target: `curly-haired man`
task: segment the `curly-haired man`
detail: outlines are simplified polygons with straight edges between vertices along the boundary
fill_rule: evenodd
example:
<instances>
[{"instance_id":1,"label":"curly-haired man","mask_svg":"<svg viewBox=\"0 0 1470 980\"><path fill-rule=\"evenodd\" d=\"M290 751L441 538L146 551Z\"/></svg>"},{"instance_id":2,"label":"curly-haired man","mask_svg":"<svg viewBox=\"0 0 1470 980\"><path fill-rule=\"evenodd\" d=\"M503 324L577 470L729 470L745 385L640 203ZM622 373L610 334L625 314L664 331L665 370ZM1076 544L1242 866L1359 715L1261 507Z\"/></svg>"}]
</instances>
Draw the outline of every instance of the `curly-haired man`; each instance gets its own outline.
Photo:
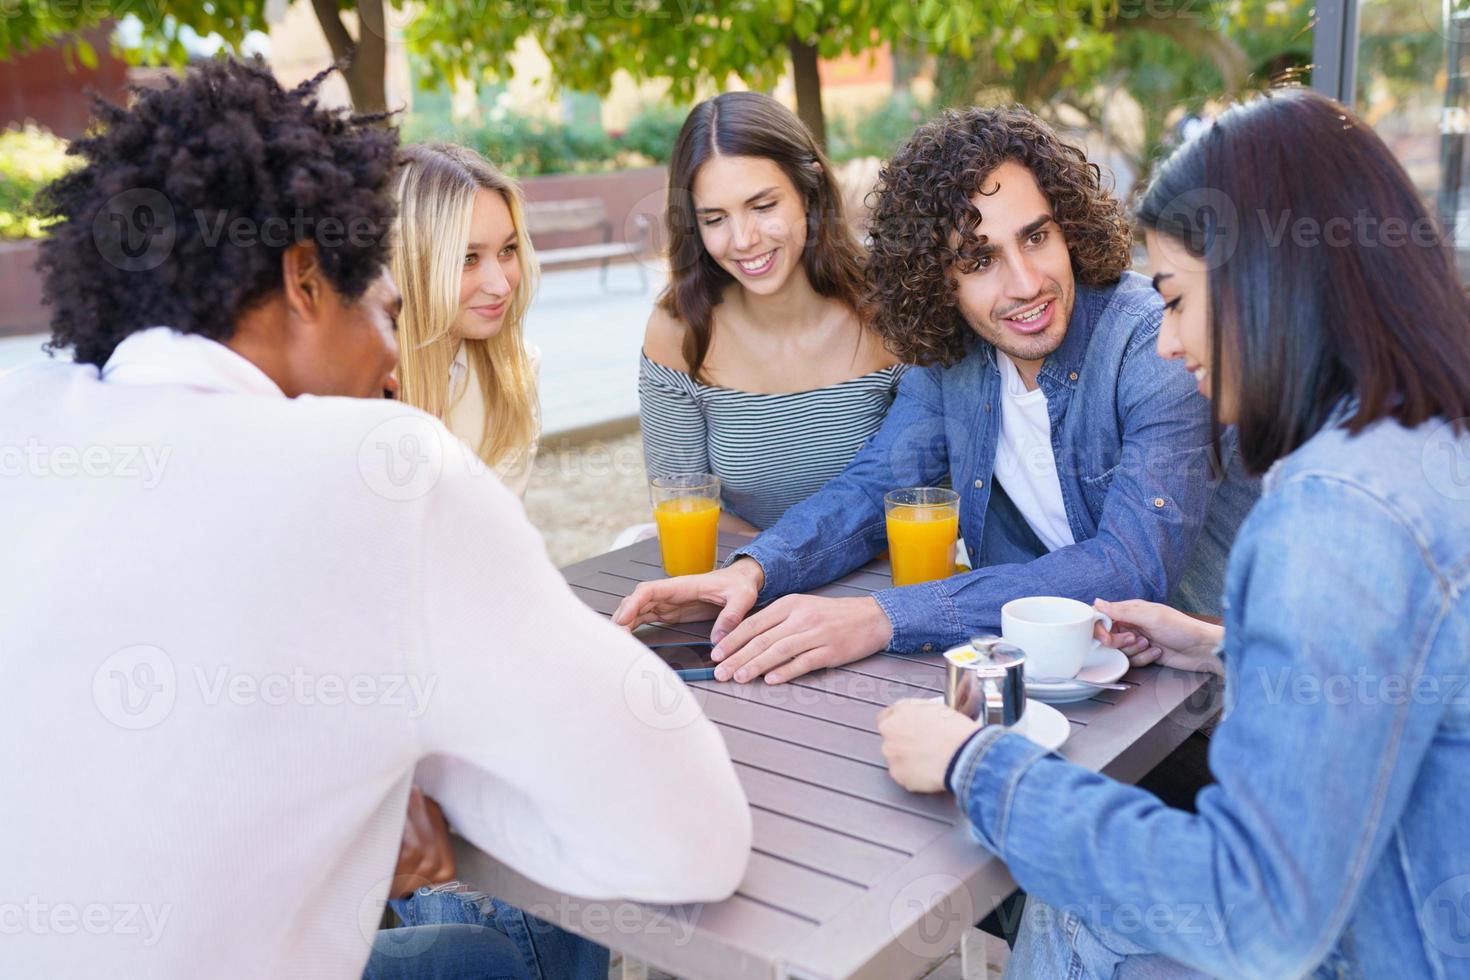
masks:
<instances>
[{"instance_id":1,"label":"curly-haired man","mask_svg":"<svg viewBox=\"0 0 1470 980\"><path fill-rule=\"evenodd\" d=\"M5 976L236 977L302 976L359 980L374 949L374 975L583 976L544 954L550 926L517 920L373 932L389 891L443 876L444 859L395 864L407 809L413 818L408 843L444 830L409 787L415 778L461 833L521 872L560 892L674 903L720 900L735 890L749 854L750 812L718 732L655 656L568 592L514 496L434 418L391 399L399 293L387 274L397 134L317 105L314 82L285 91L261 63L209 62L125 108L101 105L99 125L73 147L83 165L51 189L46 206L59 221L45 247L46 293L55 311L54 347L72 349L76 363L41 362L0 378L0 593L5 596L0 702L9 731L37 733L29 746L0 755L7 812L0 858L10 892L26 896L30 928L4 929ZM607 807L622 793L648 806ZM79 902L85 902L86 936L75 928Z\"/></svg>"},{"instance_id":2,"label":"curly-haired man","mask_svg":"<svg viewBox=\"0 0 1470 980\"><path fill-rule=\"evenodd\" d=\"M1181 365L1159 358L1153 349L1163 310L1149 280L1130 271L1130 235L1119 204L1104 188L1098 168L1025 108L1011 107L948 112L918 129L879 176L866 277L868 314L892 351L913 364L883 425L845 471L710 574L643 584L616 611L620 625L699 618L722 605L712 636L721 680L784 682L815 669L848 663L878 651L937 652L999 627L1004 603L1022 596L1173 599L1196 611L1214 612L1229 544L1256 490L1234 476L1218 494L1210 469L1212 434L1209 406ZM961 535L975 570L851 599L795 595L822 586L871 560L887 546L883 495L897 489L946 482L958 492ZM1122 630L1118 642L1130 654L1147 657L1142 641Z\"/></svg>"}]
</instances>

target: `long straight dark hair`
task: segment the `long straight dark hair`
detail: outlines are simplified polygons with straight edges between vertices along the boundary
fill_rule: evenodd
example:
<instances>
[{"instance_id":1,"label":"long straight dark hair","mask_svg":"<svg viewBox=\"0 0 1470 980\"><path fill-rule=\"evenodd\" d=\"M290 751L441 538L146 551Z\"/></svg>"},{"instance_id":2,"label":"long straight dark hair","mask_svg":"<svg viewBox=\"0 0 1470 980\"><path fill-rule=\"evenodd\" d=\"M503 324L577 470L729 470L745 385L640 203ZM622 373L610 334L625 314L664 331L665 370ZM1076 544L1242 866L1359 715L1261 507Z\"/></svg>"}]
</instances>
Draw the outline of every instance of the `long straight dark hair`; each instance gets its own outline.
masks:
<instances>
[{"instance_id":1,"label":"long straight dark hair","mask_svg":"<svg viewBox=\"0 0 1470 980\"><path fill-rule=\"evenodd\" d=\"M1174 240L1208 264L1211 363L1236 389L1238 431L1243 462L1257 474L1313 437L1349 397L1357 401L1345 425L1354 434L1386 416L1409 428L1440 415L1461 429L1470 413L1470 307L1445 238L1394 155L1371 128L1338 103L1309 89L1278 89L1230 109L1163 163L1135 210L1138 225ZM1220 424L1218 391L1213 410L1218 454Z\"/></svg>"},{"instance_id":2,"label":"long straight dark hair","mask_svg":"<svg viewBox=\"0 0 1470 980\"><path fill-rule=\"evenodd\" d=\"M838 299L856 311L862 284L862 253L844 217L841 195L830 164L805 125L783 105L768 96L751 92L728 92L701 103L691 111L676 140L670 164L666 221L671 282L658 301L662 308L687 326L682 349L691 376L699 380L710 345L713 309L721 300L724 288L734 280L708 253L700 236L692 198L692 186L699 168L715 155L760 157L771 160L781 169L803 199L807 217L807 235L801 262L810 284L819 295Z\"/></svg>"}]
</instances>

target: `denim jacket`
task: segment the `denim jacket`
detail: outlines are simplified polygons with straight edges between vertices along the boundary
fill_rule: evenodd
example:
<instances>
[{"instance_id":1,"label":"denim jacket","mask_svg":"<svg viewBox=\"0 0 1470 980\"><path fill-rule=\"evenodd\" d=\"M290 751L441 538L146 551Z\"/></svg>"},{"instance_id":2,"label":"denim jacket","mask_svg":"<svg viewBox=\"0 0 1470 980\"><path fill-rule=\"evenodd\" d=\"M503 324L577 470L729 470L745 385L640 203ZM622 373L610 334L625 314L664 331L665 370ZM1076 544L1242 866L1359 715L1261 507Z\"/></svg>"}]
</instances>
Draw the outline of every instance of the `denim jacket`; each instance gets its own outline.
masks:
<instances>
[{"instance_id":1,"label":"denim jacket","mask_svg":"<svg viewBox=\"0 0 1470 980\"><path fill-rule=\"evenodd\" d=\"M1175 599L1192 611L1213 612L1221 590L1226 555L1235 530L1258 492L1254 482L1232 475L1218 495L1210 470L1210 409L1181 363L1160 359L1154 351L1163 305L1148 280L1132 272L1107 288L1079 285L1065 340L1041 367L1037 382L1046 395L1052 445L1066 513L1076 544L1048 552L992 476L999 439L1002 384L993 347L975 337L964 359L952 366L909 369L884 423L844 471L728 560L752 556L766 572L760 600L819 587L870 561L887 546L883 496L892 489L949 482L960 493L960 529L976 570L943 580L874 593L892 625L891 649L910 653L943 649L999 627L1002 604L1027 595L1064 595L1090 603L1096 598ZM1201 535L1208 508L1211 528Z\"/></svg>"},{"instance_id":2,"label":"denim jacket","mask_svg":"<svg viewBox=\"0 0 1470 980\"><path fill-rule=\"evenodd\" d=\"M951 784L980 841L1004 860L1018 885L1047 904L1075 914L1105 945L1114 934L1217 977L1470 977L1470 619L1470 435L1453 436L1441 420L1408 430L1389 420L1350 438L1340 427L1326 428L1274 468L1230 555L1226 588L1226 715L1211 740L1210 767L1218 781L1197 795L1197 814L1168 809L1149 794L1082 769L1003 729L984 729L955 757Z\"/></svg>"}]
</instances>

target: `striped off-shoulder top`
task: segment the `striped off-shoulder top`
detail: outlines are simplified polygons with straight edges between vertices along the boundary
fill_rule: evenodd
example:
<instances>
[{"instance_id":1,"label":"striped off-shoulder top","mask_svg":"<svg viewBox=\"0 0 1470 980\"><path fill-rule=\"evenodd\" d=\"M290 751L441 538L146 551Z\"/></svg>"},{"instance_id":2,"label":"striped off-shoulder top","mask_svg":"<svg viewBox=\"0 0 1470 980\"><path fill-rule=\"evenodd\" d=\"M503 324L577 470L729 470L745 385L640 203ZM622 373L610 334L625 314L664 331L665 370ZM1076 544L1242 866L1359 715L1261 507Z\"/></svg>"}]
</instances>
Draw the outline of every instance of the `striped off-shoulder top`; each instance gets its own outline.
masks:
<instances>
[{"instance_id":1,"label":"striped off-shoulder top","mask_svg":"<svg viewBox=\"0 0 1470 980\"><path fill-rule=\"evenodd\" d=\"M845 468L866 440L879 428L893 400L905 366L895 365L827 387L792 393L764 394L706 385L681 372L649 360L641 357L639 386L642 433L648 476L709 472L721 477L723 507L759 528L769 528L791 506L805 499Z\"/></svg>"}]
</instances>

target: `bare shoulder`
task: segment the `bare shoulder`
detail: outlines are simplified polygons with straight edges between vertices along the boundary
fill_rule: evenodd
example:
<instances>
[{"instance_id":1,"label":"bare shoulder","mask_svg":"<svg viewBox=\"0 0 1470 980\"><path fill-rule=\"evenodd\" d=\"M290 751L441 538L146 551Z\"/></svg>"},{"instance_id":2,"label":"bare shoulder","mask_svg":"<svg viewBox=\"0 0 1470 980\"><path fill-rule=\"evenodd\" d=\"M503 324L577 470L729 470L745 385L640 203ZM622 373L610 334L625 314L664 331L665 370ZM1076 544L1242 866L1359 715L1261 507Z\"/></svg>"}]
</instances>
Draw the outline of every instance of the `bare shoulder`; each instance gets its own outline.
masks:
<instances>
[{"instance_id":1,"label":"bare shoulder","mask_svg":"<svg viewBox=\"0 0 1470 980\"><path fill-rule=\"evenodd\" d=\"M686 373L688 366L683 353L683 343L687 328L683 322L656 303L651 313L646 327L643 348L644 353L652 362Z\"/></svg>"},{"instance_id":2,"label":"bare shoulder","mask_svg":"<svg viewBox=\"0 0 1470 980\"><path fill-rule=\"evenodd\" d=\"M854 315L855 326L859 335L859 342L855 359L858 376L876 372L901 362L888 350L881 335Z\"/></svg>"}]
</instances>

